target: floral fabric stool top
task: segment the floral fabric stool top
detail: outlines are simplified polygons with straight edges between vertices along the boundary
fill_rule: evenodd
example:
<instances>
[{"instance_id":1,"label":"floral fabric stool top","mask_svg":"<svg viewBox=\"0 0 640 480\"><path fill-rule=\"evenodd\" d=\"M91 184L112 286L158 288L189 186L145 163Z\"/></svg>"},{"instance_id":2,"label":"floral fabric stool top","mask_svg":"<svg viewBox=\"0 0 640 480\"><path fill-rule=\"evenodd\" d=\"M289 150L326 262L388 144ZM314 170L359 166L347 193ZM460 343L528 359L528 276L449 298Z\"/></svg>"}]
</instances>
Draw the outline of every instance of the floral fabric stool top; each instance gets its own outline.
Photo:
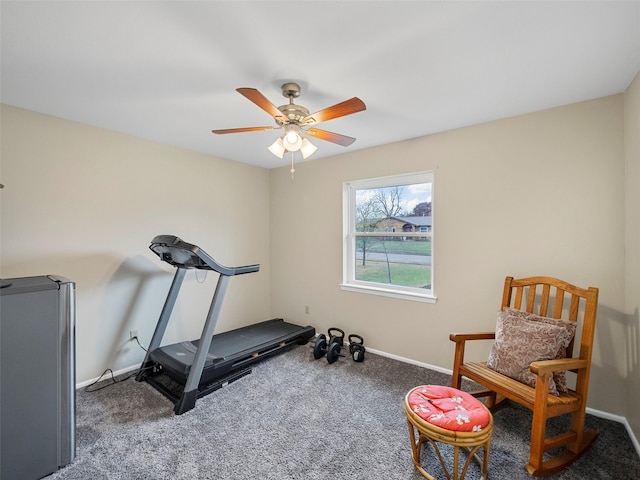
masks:
<instances>
[{"instance_id":1,"label":"floral fabric stool top","mask_svg":"<svg viewBox=\"0 0 640 480\"><path fill-rule=\"evenodd\" d=\"M448 386L424 385L413 388L406 394L404 402L412 448L412 458L416 467L425 478L432 480L436 480L423 468L420 457L423 443L428 441L432 445L447 479L460 480L464 479L472 458L476 459L481 467L483 480L487 478L489 452L493 423L493 417L484 404L468 393ZM466 452L466 459L459 477L459 459L460 447ZM441 450L438 443L449 445L451 448ZM483 449L483 458L478 455L479 449ZM447 467L452 467L452 477Z\"/></svg>"}]
</instances>

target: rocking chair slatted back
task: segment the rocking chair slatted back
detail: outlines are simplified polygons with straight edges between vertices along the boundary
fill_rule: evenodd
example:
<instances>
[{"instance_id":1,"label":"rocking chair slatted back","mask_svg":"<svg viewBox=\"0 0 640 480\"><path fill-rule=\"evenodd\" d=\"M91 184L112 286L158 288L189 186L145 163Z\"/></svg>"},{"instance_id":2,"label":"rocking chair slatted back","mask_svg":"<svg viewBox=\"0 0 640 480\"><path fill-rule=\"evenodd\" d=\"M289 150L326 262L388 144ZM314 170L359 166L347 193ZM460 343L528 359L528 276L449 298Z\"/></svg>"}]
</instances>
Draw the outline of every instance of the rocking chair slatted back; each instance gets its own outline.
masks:
<instances>
[{"instance_id":1,"label":"rocking chair slatted back","mask_svg":"<svg viewBox=\"0 0 640 480\"><path fill-rule=\"evenodd\" d=\"M504 288L501 309L508 307L526 311L540 316L577 322L582 329L580 351L579 357L587 359L591 362L591 350L595 333L595 311L597 307L598 289L593 287L587 289L581 288L551 277L534 277L518 279L507 277ZM573 357L575 337L568 346L566 356ZM570 295L569 311L564 311L565 295ZM550 302L553 302L553 310L549 313ZM523 300L526 296L526 307L522 308ZM581 323L579 318L581 312L584 319ZM582 304L584 311L579 311ZM541 292L538 300L538 292Z\"/></svg>"}]
</instances>

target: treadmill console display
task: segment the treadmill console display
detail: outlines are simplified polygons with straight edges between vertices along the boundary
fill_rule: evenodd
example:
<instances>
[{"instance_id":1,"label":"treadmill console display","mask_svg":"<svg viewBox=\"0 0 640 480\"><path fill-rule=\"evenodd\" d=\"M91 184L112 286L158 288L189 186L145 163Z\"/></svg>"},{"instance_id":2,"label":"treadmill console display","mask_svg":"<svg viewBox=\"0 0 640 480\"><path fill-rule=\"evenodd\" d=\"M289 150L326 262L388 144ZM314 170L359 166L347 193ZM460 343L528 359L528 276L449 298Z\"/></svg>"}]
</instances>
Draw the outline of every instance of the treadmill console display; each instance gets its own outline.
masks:
<instances>
[{"instance_id":1,"label":"treadmill console display","mask_svg":"<svg viewBox=\"0 0 640 480\"><path fill-rule=\"evenodd\" d=\"M183 241L179 237L170 235L159 235L153 239L149 248L160 257L160 259L178 268L192 268L210 270L216 271L218 273L231 276L259 271L259 264L236 267L228 267L221 265L205 252L197 246Z\"/></svg>"}]
</instances>

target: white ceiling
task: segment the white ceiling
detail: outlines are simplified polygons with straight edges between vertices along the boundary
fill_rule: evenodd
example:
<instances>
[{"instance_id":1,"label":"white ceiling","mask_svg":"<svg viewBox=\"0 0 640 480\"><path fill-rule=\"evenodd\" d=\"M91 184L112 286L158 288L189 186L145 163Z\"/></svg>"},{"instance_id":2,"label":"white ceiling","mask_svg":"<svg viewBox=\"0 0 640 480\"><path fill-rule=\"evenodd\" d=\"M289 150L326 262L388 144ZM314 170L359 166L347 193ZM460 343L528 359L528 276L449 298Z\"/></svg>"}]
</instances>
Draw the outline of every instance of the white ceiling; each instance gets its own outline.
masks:
<instances>
[{"instance_id":1,"label":"white ceiling","mask_svg":"<svg viewBox=\"0 0 640 480\"><path fill-rule=\"evenodd\" d=\"M319 124L320 128L358 138L352 146L344 147L320 140L313 141L319 148L310 160L571 103L623 92L640 70L640 1L559 2L355 1L181 1L129 2L103 1L1 1L1 99L2 103L267 168L286 165L291 158L278 159L266 149L281 132L271 131L214 135L212 129L275 125L269 115L235 91L237 87L255 87L277 106L288 103L279 90L282 82L299 82L303 92L296 102L314 112L357 95L366 103L368 110Z\"/></svg>"}]
</instances>

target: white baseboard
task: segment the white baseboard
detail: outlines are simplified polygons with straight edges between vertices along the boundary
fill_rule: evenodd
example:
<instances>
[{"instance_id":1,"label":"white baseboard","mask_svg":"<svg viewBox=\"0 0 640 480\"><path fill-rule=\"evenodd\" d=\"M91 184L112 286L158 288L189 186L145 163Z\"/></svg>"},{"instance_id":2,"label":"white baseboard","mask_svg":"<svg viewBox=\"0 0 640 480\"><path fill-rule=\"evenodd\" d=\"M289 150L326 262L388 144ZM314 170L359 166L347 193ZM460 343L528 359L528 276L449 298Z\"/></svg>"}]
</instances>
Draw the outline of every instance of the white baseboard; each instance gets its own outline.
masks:
<instances>
[{"instance_id":1,"label":"white baseboard","mask_svg":"<svg viewBox=\"0 0 640 480\"><path fill-rule=\"evenodd\" d=\"M103 373L102 375L82 382L76 384L76 390L83 388L94 383L99 380L103 380L111 378L111 374ZM141 366L138 364L113 372L113 376L116 377L123 374L129 373L139 368Z\"/></svg>"},{"instance_id":2,"label":"white baseboard","mask_svg":"<svg viewBox=\"0 0 640 480\"><path fill-rule=\"evenodd\" d=\"M434 370L440 373L452 375L452 370L433 365L426 363L417 361L407 358L377 350L373 349L367 347L367 351L378 355L400 361L406 363L429 369Z\"/></svg>"},{"instance_id":3,"label":"white baseboard","mask_svg":"<svg viewBox=\"0 0 640 480\"><path fill-rule=\"evenodd\" d=\"M640 454L640 443L637 438L634 434L625 416L624 418L624 424L629 435L635 447L638 454L639 456Z\"/></svg>"},{"instance_id":4,"label":"white baseboard","mask_svg":"<svg viewBox=\"0 0 640 480\"><path fill-rule=\"evenodd\" d=\"M587 407L586 412L595 416L614 421L618 422L623 424L639 456L640 456L640 444L637 438L634 434L632 430L630 425L625 417L593 409Z\"/></svg>"}]
</instances>

